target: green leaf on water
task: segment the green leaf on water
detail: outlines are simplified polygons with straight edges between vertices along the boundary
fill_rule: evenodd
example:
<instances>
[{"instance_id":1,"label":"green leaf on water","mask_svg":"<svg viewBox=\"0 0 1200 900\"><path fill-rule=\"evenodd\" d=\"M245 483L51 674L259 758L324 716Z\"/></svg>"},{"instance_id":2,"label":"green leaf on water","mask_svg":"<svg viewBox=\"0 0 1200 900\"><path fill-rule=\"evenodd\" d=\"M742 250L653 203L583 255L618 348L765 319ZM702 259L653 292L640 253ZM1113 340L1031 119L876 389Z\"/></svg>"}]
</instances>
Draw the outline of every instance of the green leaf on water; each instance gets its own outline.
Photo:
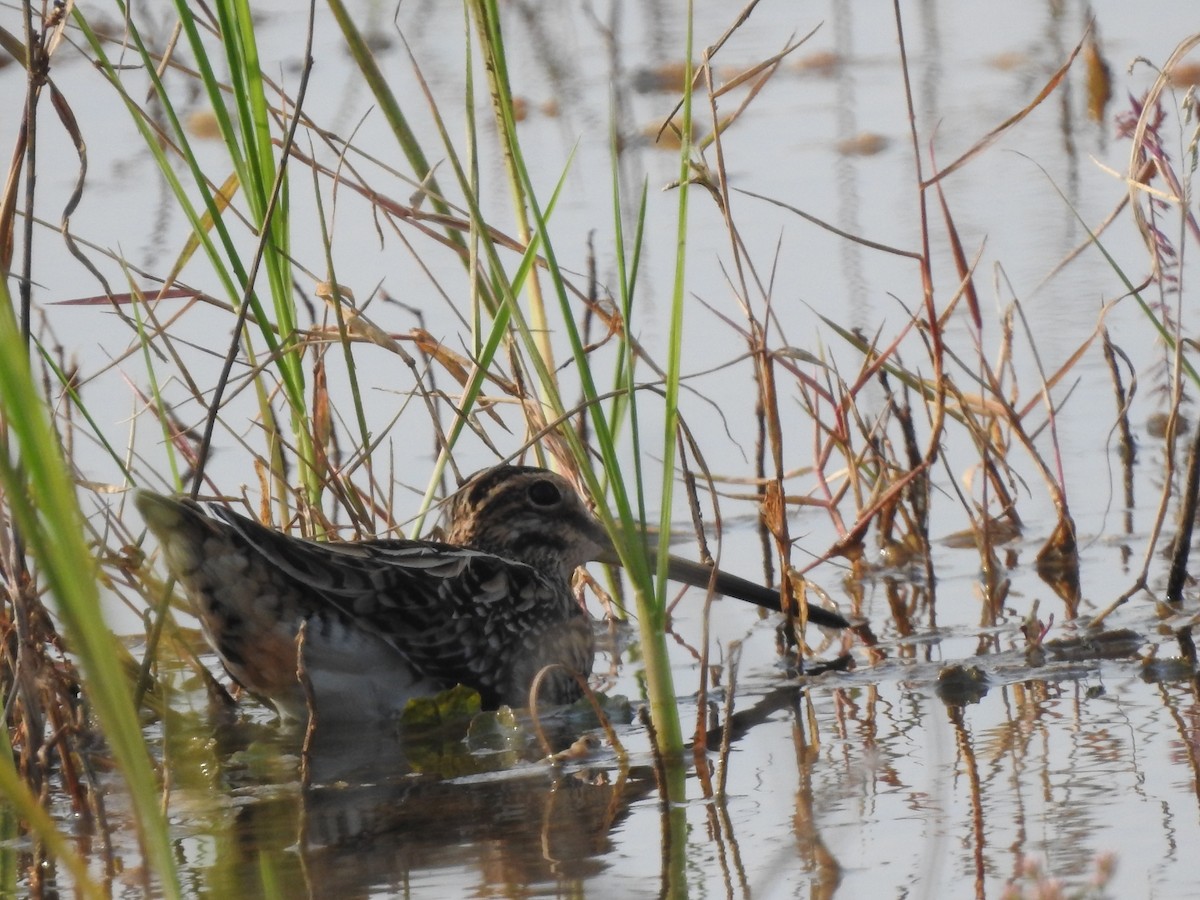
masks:
<instances>
[{"instance_id":1,"label":"green leaf on water","mask_svg":"<svg viewBox=\"0 0 1200 900\"><path fill-rule=\"evenodd\" d=\"M482 704L479 693L473 689L460 685L456 686L431 697L414 698L409 701L400 718L401 728L410 729L440 728L452 723L468 721L481 712Z\"/></svg>"},{"instance_id":2,"label":"green leaf on water","mask_svg":"<svg viewBox=\"0 0 1200 900\"><path fill-rule=\"evenodd\" d=\"M520 751L527 742L529 733L522 725L514 711L509 706L503 706L496 710L481 714L473 719L468 730L467 745L474 751Z\"/></svg>"}]
</instances>

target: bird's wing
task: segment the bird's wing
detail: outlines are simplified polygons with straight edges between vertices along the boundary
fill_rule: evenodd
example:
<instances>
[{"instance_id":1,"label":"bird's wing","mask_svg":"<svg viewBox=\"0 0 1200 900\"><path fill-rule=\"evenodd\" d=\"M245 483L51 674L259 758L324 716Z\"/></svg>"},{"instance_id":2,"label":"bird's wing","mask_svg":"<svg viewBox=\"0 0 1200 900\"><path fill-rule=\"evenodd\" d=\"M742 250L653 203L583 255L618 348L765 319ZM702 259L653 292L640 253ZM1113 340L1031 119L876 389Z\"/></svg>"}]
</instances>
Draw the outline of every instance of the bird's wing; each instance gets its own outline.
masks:
<instances>
[{"instance_id":1,"label":"bird's wing","mask_svg":"<svg viewBox=\"0 0 1200 900\"><path fill-rule=\"evenodd\" d=\"M213 507L219 518L235 529L246 544L292 582L309 607L306 614L333 610L387 641L421 674L450 684L464 682L479 686L485 694L508 674L501 662L517 634L527 633L548 606L562 602L553 585L532 567L491 554L434 542L407 540L387 540L339 543L314 542L289 537L224 508Z\"/></svg>"}]
</instances>

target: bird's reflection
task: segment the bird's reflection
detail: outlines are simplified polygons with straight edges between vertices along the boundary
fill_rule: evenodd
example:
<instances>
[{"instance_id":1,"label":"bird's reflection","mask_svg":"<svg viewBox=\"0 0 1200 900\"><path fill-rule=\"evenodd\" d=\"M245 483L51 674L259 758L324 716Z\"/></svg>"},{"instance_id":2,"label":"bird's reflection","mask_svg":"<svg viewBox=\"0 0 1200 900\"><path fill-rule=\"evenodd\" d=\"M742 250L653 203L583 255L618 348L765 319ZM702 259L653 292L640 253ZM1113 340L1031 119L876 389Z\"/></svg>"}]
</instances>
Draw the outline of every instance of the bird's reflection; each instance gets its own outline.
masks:
<instances>
[{"instance_id":1,"label":"bird's reflection","mask_svg":"<svg viewBox=\"0 0 1200 900\"><path fill-rule=\"evenodd\" d=\"M513 760L512 750L470 751L460 737L439 744L436 738L417 740L384 731L318 730L303 765L304 785L266 785L249 777L236 788L235 840L217 881L241 891L260 890L265 865L285 895L359 897L435 883L489 895L498 889L563 888L602 871L611 848L611 833L635 800L655 790L651 768L623 769L607 758L596 767ZM279 752L300 760L299 736L284 736Z\"/></svg>"}]
</instances>

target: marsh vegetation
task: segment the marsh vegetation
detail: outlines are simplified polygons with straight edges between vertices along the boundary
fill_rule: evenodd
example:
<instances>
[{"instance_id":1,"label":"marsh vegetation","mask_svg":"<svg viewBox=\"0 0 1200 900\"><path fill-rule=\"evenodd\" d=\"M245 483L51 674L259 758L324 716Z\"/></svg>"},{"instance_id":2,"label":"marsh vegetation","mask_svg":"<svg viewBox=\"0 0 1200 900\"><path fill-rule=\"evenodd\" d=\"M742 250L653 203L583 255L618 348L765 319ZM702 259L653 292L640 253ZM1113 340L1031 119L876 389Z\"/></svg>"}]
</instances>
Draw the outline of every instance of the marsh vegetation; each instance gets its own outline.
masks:
<instances>
[{"instance_id":1,"label":"marsh vegetation","mask_svg":"<svg viewBox=\"0 0 1200 900\"><path fill-rule=\"evenodd\" d=\"M1187 849L1200 839L1194 588L1188 574L1200 468L1188 267L1200 233L1194 214L1196 43L1187 3L1163 4L1153 21L1113 5L1021 3L1019 10L829 8L826 23L786 3L715 4L502 2L276 5L220 2L157 8L19 3L0 7L0 139L13 148L0 213L0 375L5 742L0 751L0 893L97 896L838 895L1018 896L1062 884L1076 895L1181 894L1195 882ZM479 711L460 691L419 705L401 727L297 729L229 685L131 503L134 486L209 498L286 532L328 541L427 535L462 477L504 459L554 467L582 488L622 550L623 571L594 567L579 586L605 649L592 682L600 698L576 711ZM666 548L780 589L782 615L675 586L666 577ZM809 627L806 610L820 605L852 619L849 632ZM661 555L644 550L643 528L660 535Z\"/></svg>"}]
</instances>

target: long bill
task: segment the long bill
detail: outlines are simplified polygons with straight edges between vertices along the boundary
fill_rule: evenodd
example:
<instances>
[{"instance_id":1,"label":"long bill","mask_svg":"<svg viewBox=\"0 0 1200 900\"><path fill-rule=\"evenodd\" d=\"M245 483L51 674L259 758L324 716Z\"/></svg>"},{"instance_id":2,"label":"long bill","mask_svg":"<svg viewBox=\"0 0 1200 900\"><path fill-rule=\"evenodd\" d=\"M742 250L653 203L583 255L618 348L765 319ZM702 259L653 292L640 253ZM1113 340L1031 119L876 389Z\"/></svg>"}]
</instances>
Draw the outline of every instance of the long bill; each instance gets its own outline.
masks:
<instances>
[{"instance_id":1,"label":"long bill","mask_svg":"<svg viewBox=\"0 0 1200 900\"><path fill-rule=\"evenodd\" d=\"M777 612L782 611L780 591L723 571L702 563L684 559L673 555L668 555L668 575L671 579L702 588L712 587L715 593L749 602ZM843 629L850 627L850 623L840 615L827 609L809 604L807 610L807 621L826 627Z\"/></svg>"},{"instance_id":2,"label":"long bill","mask_svg":"<svg viewBox=\"0 0 1200 900\"><path fill-rule=\"evenodd\" d=\"M690 561L669 553L667 571L670 579L705 589L712 589L715 593L745 601L776 612L782 612L780 591L698 562ZM823 627L843 629L850 627L850 623L839 614L815 605L809 605L807 609L807 620ZM598 557L597 561L612 564L621 564L615 549L610 544ZM652 537L647 543L647 551L652 558L657 551Z\"/></svg>"}]
</instances>

